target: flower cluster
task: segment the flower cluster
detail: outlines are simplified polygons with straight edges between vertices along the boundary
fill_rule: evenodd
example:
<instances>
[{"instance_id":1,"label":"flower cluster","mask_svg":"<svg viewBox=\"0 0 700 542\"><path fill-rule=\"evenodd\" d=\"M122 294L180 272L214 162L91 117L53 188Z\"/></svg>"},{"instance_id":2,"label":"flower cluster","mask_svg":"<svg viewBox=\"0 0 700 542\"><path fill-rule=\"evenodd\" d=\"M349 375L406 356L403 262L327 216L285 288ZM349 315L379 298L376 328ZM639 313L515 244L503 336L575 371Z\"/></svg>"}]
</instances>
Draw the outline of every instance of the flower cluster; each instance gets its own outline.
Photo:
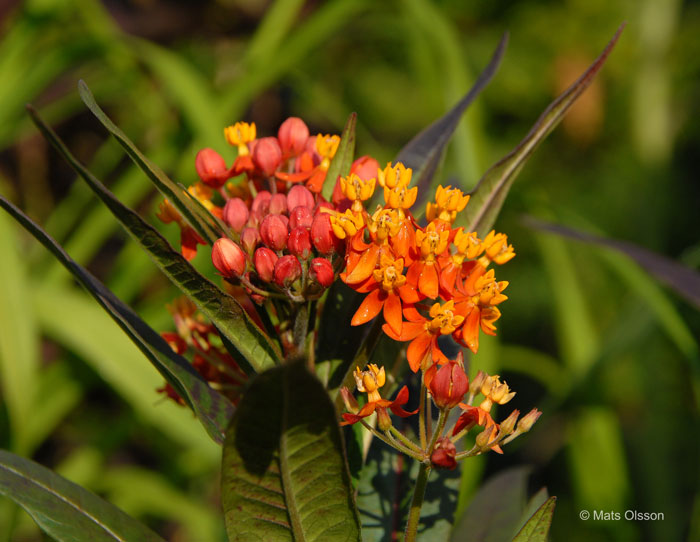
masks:
<instances>
[{"instance_id":1,"label":"flower cluster","mask_svg":"<svg viewBox=\"0 0 700 542\"><path fill-rule=\"evenodd\" d=\"M358 292L368 294L353 317L352 325L364 324L382 312L385 322L382 330L396 341L410 341L407 352L408 361L412 370L427 369L432 362L446 363L447 359L438 346L438 337L450 335L459 343L477 353L479 342L479 331L492 335L496 333L494 323L502 315L497 306L507 298L503 292L509 283L496 280L493 269L487 269L491 263L503 264L513 258L515 254L505 235L492 231L482 240L475 233L452 227L455 220L468 203L469 197L456 188L439 186L434 201L426 205L427 226L419 226L410 211L417 198L417 187L410 188L412 170L399 163L378 170L375 177L363 178L354 172L339 181L344 199L331 217L333 231L339 239L347 240L346 269L340 276L343 281ZM363 202L370 200L377 185L383 189L384 206L380 206L371 214L365 210Z\"/></svg>"},{"instance_id":2,"label":"flower cluster","mask_svg":"<svg viewBox=\"0 0 700 542\"><path fill-rule=\"evenodd\" d=\"M162 337L166 340L174 352L181 355L191 354L193 367L210 385L228 397L233 403L237 404L243 386L247 380L247 376L223 346L218 332L212 324L207 322L202 315L198 313L193 303L186 297L180 297L167 307L173 318L175 324L176 332L168 332L162 333ZM170 384L166 383L163 387L158 390L180 404L185 405L184 401Z\"/></svg>"}]
</instances>

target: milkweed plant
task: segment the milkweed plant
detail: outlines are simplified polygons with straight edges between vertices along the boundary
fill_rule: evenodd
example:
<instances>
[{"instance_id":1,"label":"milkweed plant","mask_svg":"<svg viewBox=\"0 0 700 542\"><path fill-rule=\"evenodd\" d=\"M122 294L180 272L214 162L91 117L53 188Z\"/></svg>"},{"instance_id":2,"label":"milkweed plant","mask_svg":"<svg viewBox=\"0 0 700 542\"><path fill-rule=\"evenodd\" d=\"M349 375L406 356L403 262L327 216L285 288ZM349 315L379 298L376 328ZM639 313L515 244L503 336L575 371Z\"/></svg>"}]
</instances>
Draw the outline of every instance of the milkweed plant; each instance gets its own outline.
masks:
<instances>
[{"instance_id":1,"label":"milkweed plant","mask_svg":"<svg viewBox=\"0 0 700 542\"><path fill-rule=\"evenodd\" d=\"M180 246L174 249L154 227L115 198L74 156L31 106L28 111L41 132L65 158L183 295L168 305L174 328L154 331L15 206L3 198L1 204L69 269L132 339L165 378L159 393L192 410L212 439L222 445L222 506L229 540L361 540L364 523L355 502L369 435L383 447L418 463L411 500L402 518L405 542L436 537L421 522L421 510L432 471L456 469L462 460L491 452L503 455L505 446L530 430L542 413L537 408L496 417L494 405L507 405L516 392L498 375L479 370L479 336L494 335L506 304L508 282L497 279L498 269L517 255L506 234L492 228L510 187L527 158L590 83L618 39L621 28L592 66L542 114L530 132L512 152L488 170L471 194L434 179L438 163L463 112L494 75L505 48L505 37L471 91L451 110L413 138L391 163L382 164L370 156L354 157L356 116L351 115L341 135L313 134L302 118L290 117L281 124L276 134L259 134L254 122L239 122L220 128L237 155L231 164L209 147L192 156L194 180L188 187L170 180L160 168L149 161L102 111L83 81L78 85L83 101L162 194L157 220L179 230ZM154 532L95 495L31 461L2 450L2 464L13 467L0 479L1 491L24 507L47 533L58 540L162 540ZM551 497L513 535L519 540L545 540L555 504ZM199 250L207 253L218 276L207 277L190 263ZM382 532L379 537L396 538L396 532Z\"/></svg>"}]
</instances>

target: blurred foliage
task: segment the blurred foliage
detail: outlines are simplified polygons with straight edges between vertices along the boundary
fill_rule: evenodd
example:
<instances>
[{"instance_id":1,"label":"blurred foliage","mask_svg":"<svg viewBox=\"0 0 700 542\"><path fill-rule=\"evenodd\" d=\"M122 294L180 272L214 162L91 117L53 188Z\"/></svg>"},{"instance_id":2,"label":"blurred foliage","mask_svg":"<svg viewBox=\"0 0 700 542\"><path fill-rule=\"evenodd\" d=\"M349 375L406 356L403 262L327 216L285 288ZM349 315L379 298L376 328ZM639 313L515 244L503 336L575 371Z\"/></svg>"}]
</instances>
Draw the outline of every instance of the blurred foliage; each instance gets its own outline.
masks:
<instances>
[{"instance_id":1,"label":"blurred foliage","mask_svg":"<svg viewBox=\"0 0 700 542\"><path fill-rule=\"evenodd\" d=\"M222 136L223 127L239 119L257 122L259 134L271 133L287 115L303 116L314 131L339 133L350 111L358 111L358 151L387 162L414 133L452 106L474 81L504 31L512 33L501 71L461 122L438 178L471 189L486 168L516 145L544 107L588 65L623 19L630 24L594 86L531 160L514 187L497 227L509 235L519 255L504 272L511 285L498 340L485 341L474 366L501 373L519 391L514 408L536 404L545 412L532 434L507 454L465 462L459 503L463 510L483 478L510 465L532 464L531 495L544 485L558 498L552 531L553 540L697 540L700 536L698 395L700 391L699 314L622 256L527 229L519 219L524 213L639 244L698 269L700 265L698 157L700 138L700 3L675 0L460 1L276 0L224 0L196 3L168 1L32 0L2 4L0 49L0 191L20 205L156 329L171 329L165 305L175 294L145 255L118 230L118 225L32 129L22 104L34 102L78 156L124 201L155 222L151 187L80 104L75 83L83 77L117 124L157 163L186 185L194 179L195 150L208 145L232 159ZM224 540L216 479L220 452L189 413L155 394L162 381L130 341L47 254L4 215L0 215L0 445L45 464L145 521L170 540ZM0 540L42 540L36 526L10 502L0 500ZM580 509L665 513L665 521L581 521ZM178 232L162 228L172 241Z\"/></svg>"}]
</instances>

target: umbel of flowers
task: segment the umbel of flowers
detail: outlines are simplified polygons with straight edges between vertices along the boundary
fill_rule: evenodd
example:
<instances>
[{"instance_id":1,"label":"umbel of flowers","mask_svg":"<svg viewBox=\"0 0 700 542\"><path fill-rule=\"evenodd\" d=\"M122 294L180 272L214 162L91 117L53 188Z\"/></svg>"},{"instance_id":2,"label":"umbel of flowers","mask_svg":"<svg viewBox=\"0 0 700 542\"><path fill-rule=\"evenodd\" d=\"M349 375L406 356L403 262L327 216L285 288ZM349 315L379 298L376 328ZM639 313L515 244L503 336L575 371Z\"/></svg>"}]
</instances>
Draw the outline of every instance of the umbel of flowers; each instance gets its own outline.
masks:
<instances>
[{"instance_id":1,"label":"umbel of flowers","mask_svg":"<svg viewBox=\"0 0 700 542\"><path fill-rule=\"evenodd\" d=\"M500 447L531 428L540 413L535 409L518 421L518 410L498 425L491 416L493 404L505 405L516 394L497 376L478 372L470 384L464 369L462 354L452 361L441 351L439 338L448 336L476 355L481 331L493 336L508 282L496 280L493 265L503 265L516 256L505 235L492 231L482 239L475 233L453 226L470 199L457 188L439 186L424 210L425 225L421 225L411 210L418 198L418 187L411 186L412 170L397 162L381 168L375 159L364 155L353 162L348 175L327 181L326 174L340 143L339 136L311 135L303 120L290 117L280 126L277 137L257 138L256 125L239 122L224 129L226 140L239 151L231 166L213 149L202 149L194 163L200 180L188 190L217 220L225 234L211 248L211 260L228 287L259 326L273 329L286 355L314 349L307 344L308 309L338 278L364 297L349 325L360 326L382 315L384 334L396 341L407 343L406 357L410 370L421 375L420 407L413 412L404 409L409 393L404 385L393 400L383 399L379 391L387 382L384 368L375 363L354 371L355 388L368 396L362 407L347 387L340 389L347 410L341 424L359 423L392 446L427 465L453 469L459 459L491 450L501 452ZM234 401L244 374L216 343L216 329L203 329L189 306L174 310L178 333L166 335L173 348L180 352L191 346L195 351L195 368L217 387L229 391ZM191 260L199 244L206 244L166 200L161 204L158 215L163 222L175 222L181 227L182 253ZM419 414L420 442L414 442L395 428L389 412L401 417ZM476 426L480 429L471 448L458 453L454 444ZM446 430L447 413L457 406L463 411L452 428ZM335 182L330 201L321 196L325 182ZM439 418L433 431L430 403L439 409ZM376 414L376 424L369 424L367 418ZM174 391L166 386L165 391L176 398Z\"/></svg>"}]
</instances>

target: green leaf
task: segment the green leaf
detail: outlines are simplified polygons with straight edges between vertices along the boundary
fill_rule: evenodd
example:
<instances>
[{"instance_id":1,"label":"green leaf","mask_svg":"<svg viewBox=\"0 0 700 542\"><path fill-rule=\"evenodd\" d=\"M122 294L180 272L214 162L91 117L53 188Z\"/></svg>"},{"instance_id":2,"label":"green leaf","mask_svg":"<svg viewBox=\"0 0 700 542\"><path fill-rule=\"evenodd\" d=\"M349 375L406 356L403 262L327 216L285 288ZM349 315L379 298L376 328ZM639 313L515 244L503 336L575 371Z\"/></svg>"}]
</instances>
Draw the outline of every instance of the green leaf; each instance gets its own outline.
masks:
<instances>
[{"instance_id":1,"label":"green leaf","mask_svg":"<svg viewBox=\"0 0 700 542\"><path fill-rule=\"evenodd\" d=\"M34 462L0 449L0 493L8 497L24 508L47 534L59 541L137 541L149 542L164 541L158 535L119 509L83 488L65 479L48 469Z\"/></svg>"},{"instance_id":2,"label":"green leaf","mask_svg":"<svg viewBox=\"0 0 700 542\"><path fill-rule=\"evenodd\" d=\"M241 541L343 541L360 540L359 518L353 500L351 483L344 455L344 450L335 410L322 385L306 368L304 360L296 360L261 374L251 384L244 396L227 432L223 455L222 476L222 499L229 539Z\"/></svg>"},{"instance_id":3,"label":"green leaf","mask_svg":"<svg viewBox=\"0 0 700 542\"><path fill-rule=\"evenodd\" d=\"M167 198L186 220L204 240L211 244L221 235L211 223L211 217L204 213L183 194L183 190L179 187L156 165L151 162L133 143L122 130L117 127L97 104L86 83L81 80L78 85L81 98L85 104L106 129L113 135L136 165L143 171L165 198Z\"/></svg>"},{"instance_id":4,"label":"green leaf","mask_svg":"<svg viewBox=\"0 0 700 542\"><path fill-rule=\"evenodd\" d=\"M579 231L560 225L543 222L528 217L528 224L534 228L584 242L613 249L626 255L635 261L650 274L669 287L697 308L700 308L700 273L644 248L628 242L603 237Z\"/></svg>"},{"instance_id":5,"label":"green leaf","mask_svg":"<svg viewBox=\"0 0 700 542\"><path fill-rule=\"evenodd\" d=\"M558 124L571 106L589 85L602 66L615 45L625 25L623 23L600 55L582 76L554 101L544 111L531 130L512 152L493 166L485 173L472 193L470 202L465 209L458 217L455 226L464 226L468 232L475 231L482 236L490 230L515 179L522 168L539 144Z\"/></svg>"},{"instance_id":6,"label":"green leaf","mask_svg":"<svg viewBox=\"0 0 700 542\"><path fill-rule=\"evenodd\" d=\"M357 114L351 113L347 121L344 129L341 135L341 139L335 155L329 166L323 187L322 196L327 200L331 199L336 182L337 176L348 176L353 161L355 146L355 133Z\"/></svg>"},{"instance_id":7,"label":"green leaf","mask_svg":"<svg viewBox=\"0 0 700 542\"><path fill-rule=\"evenodd\" d=\"M53 130L45 124L33 107L28 106L28 110L33 120L44 136L63 156L102 201L132 237L136 241L142 246L162 272L192 300L226 338L233 344L240 355L235 357L240 361L248 361L249 369L259 372L276 364L282 356L270 339L251 319L237 301L199 273L181 254L174 250L158 231L147 223L135 212L125 206L73 156Z\"/></svg>"},{"instance_id":8,"label":"green leaf","mask_svg":"<svg viewBox=\"0 0 700 542\"><path fill-rule=\"evenodd\" d=\"M224 430L232 416L234 407L223 395L211 388L183 357L176 354L162 337L145 323L138 315L116 297L96 278L76 262L45 232L19 209L0 195L0 205L51 252L85 287L154 365L163 376L190 405L211 437L217 442L223 442Z\"/></svg>"},{"instance_id":9,"label":"green leaf","mask_svg":"<svg viewBox=\"0 0 700 542\"><path fill-rule=\"evenodd\" d=\"M495 74L503 56L508 40L507 32L501 39L488 65L480 75L470 90L451 110L424 129L409 141L398 154L396 160L413 169L413 184L418 187L418 199L415 205L416 209L420 208L429 195L429 189L434 175L445 149L458 125L463 113L486 86Z\"/></svg>"},{"instance_id":10,"label":"green leaf","mask_svg":"<svg viewBox=\"0 0 700 542\"><path fill-rule=\"evenodd\" d=\"M463 515L455 525L450 540L456 542L467 540L471 542L498 542L510 539L518 525L525 503L527 479L529 474L529 468L518 467L502 471L487 481L475 496Z\"/></svg>"},{"instance_id":11,"label":"green leaf","mask_svg":"<svg viewBox=\"0 0 700 542\"><path fill-rule=\"evenodd\" d=\"M513 539L513 542L546 542L549 530L551 524L556 503L556 497L552 496L543 503Z\"/></svg>"}]
</instances>

